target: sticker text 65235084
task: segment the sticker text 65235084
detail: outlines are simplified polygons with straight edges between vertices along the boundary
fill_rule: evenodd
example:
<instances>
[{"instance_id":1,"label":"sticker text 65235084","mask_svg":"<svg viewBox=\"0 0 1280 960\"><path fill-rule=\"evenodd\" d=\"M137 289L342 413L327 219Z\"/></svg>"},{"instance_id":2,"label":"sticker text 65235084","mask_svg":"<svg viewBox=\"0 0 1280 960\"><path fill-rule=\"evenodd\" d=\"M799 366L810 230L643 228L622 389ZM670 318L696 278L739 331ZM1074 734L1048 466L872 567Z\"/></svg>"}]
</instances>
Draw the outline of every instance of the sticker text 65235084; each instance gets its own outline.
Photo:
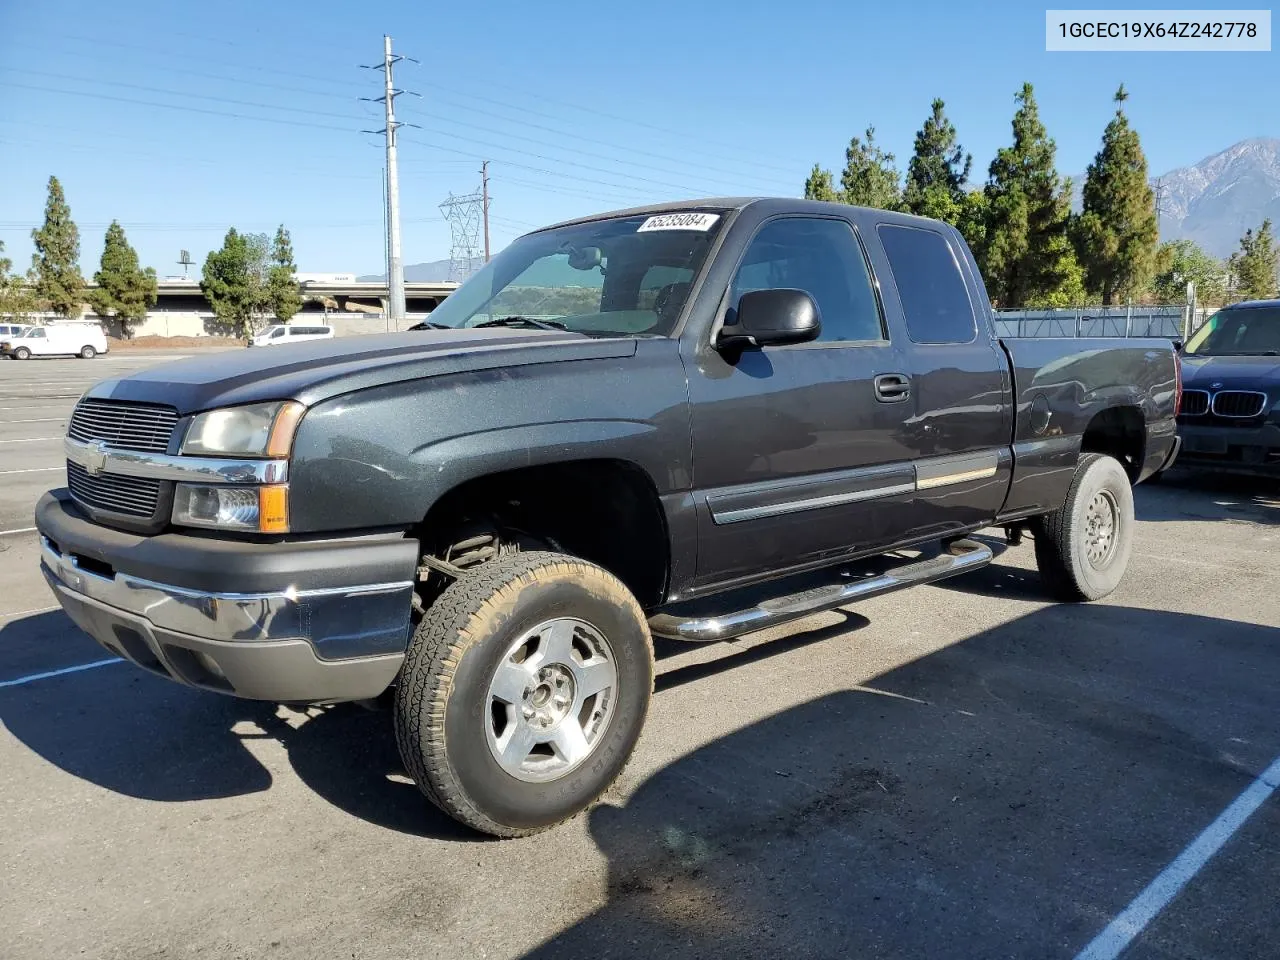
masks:
<instances>
[{"instance_id":1,"label":"sticker text 65235084","mask_svg":"<svg viewBox=\"0 0 1280 960\"><path fill-rule=\"evenodd\" d=\"M716 214L688 212L658 215L649 217L638 227L637 232L647 232L664 230L707 231L718 221L720 215Z\"/></svg>"}]
</instances>

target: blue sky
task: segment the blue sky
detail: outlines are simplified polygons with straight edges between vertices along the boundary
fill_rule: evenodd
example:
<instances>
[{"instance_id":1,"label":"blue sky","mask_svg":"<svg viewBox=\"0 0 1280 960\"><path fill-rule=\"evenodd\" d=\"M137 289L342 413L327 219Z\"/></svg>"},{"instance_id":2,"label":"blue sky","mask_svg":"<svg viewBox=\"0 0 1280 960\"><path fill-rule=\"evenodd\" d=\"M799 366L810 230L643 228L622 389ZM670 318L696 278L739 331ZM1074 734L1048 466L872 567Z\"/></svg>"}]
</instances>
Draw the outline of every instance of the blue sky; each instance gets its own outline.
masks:
<instances>
[{"instance_id":1,"label":"blue sky","mask_svg":"<svg viewBox=\"0 0 1280 960\"><path fill-rule=\"evenodd\" d=\"M30 261L29 229L40 220L48 174L59 175L82 233L82 269L93 273L107 222L119 218L145 263L175 275L180 247L199 263L230 226L266 233L282 222L291 229L301 271L381 271L381 140L358 131L381 128L380 106L357 99L379 94L380 74L357 67L380 60L383 32L392 34L397 51L423 61L399 67L396 84L424 96L399 99L399 119L421 125L401 134L405 263L445 258L450 234L437 207L447 194L477 190L480 159L490 159L494 247L536 224L641 202L728 193L797 194L814 160L838 171L849 136L874 123L878 139L905 164L932 97L942 96L981 181L996 149L1008 141L1014 91L1031 80L1065 172L1082 171L1094 153L1121 80L1132 94L1127 108L1155 173L1186 165L1250 136L1280 136L1280 53L1045 53L1043 4L779 3L712 0L468 4L313 2L182 4L127 0L110 4L0 1L0 237L20 270Z\"/></svg>"}]
</instances>

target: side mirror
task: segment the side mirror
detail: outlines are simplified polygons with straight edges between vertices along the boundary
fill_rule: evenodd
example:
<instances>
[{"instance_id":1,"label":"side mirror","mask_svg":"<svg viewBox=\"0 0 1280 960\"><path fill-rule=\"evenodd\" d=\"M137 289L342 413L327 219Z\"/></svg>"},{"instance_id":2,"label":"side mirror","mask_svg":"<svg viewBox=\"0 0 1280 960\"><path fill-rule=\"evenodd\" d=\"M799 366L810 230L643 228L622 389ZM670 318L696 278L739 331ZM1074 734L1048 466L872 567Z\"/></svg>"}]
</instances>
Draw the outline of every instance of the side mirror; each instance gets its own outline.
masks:
<instances>
[{"instance_id":1,"label":"side mirror","mask_svg":"<svg viewBox=\"0 0 1280 960\"><path fill-rule=\"evenodd\" d=\"M1184 344L1182 340L1178 339L1174 339L1172 342L1175 353L1182 353Z\"/></svg>"},{"instance_id":2,"label":"side mirror","mask_svg":"<svg viewBox=\"0 0 1280 960\"><path fill-rule=\"evenodd\" d=\"M819 308L807 292L797 289L780 288L751 291L742 295L735 309L734 323L722 326L717 341L718 345L749 345L758 347L808 342L817 338L821 331L821 320Z\"/></svg>"}]
</instances>

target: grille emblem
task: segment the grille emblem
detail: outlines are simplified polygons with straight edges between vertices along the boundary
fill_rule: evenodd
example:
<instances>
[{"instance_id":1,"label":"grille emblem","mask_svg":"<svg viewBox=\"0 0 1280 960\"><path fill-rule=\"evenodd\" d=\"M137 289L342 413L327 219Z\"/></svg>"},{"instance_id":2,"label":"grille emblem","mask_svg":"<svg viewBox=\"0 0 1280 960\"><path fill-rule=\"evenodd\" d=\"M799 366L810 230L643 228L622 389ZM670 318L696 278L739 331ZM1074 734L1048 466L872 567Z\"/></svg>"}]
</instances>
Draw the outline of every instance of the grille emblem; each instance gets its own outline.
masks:
<instances>
[{"instance_id":1,"label":"grille emblem","mask_svg":"<svg viewBox=\"0 0 1280 960\"><path fill-rule=\"evenodd\" d=\"M1214 382L1210 385L1212 389L1219 389L1223 387L1224 383L1220 381Z\"/></svg>"},{"instance_id":2,"label":"grille emblem","mask_svg":"<svg viewBox=\"0 0 1280 960\"><path fill-rule=\"evenodd\" d=\"M102 473L106 465L107 459L106 444L100 440L95 440L88 443L84 455L84 468L90 476L97 476Z\"/></svg>"}]
</instances>

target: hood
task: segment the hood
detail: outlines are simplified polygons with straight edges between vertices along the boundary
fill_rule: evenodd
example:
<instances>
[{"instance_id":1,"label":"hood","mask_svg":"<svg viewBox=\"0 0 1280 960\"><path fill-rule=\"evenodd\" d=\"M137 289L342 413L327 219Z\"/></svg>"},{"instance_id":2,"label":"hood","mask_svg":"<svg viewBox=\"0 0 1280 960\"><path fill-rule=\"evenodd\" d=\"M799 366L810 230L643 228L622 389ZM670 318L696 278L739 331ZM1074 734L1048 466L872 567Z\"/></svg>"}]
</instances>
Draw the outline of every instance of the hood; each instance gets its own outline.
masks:
<instances>
[{"instance_id":1,"label":"hood","mask_svg":"<svg viewBox=\"0 0 1280 960\"><path fill-rule=\"evenodd\" d=\"M1183 379L1184 388L1197 389L1246 389L1267 392L1280 390L1280 357L1270 356L1213 356L1200 358L1193 355L1184 355L1182 359Z\"/></svg>"},{"instance_id":2,"label":"hood","mask_svg":"<svg viewBox=\"0 0 1280 960\"><path fill-rule=\"evenodd\" d=\"M494 328L482 329L424 331L327 339L275 346L265 350L243 348L197 356L153 367L123 378L103 381L91 388L85 396L171 405L184 415L216 407L264 401L294 399L310 405L347 392L418 378L540 363L629 357L637 351L635 339L595 339L571 332Z\"/></svg>"}]
</instances>

